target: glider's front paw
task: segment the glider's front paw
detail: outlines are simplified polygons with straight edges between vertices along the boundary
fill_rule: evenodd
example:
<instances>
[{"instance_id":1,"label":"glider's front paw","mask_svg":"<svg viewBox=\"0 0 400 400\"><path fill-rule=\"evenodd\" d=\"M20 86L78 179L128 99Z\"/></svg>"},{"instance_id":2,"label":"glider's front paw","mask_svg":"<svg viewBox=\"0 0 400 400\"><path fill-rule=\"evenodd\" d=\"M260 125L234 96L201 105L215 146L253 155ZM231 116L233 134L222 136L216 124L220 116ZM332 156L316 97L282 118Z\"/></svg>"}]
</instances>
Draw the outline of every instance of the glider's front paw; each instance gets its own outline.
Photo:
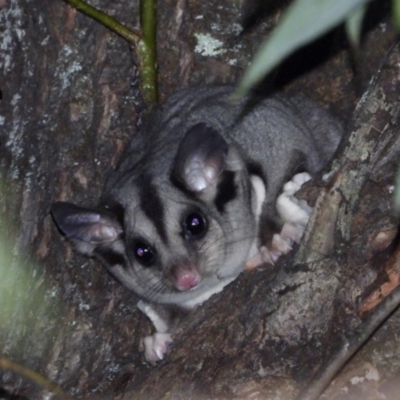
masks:
<instances>
[{"instance_id":1,"label":"glider's front paw","mask_svg":"<svg viewBox=\"0 0 400 400\"><path fill-rule=\"evenodd\" d=\"M164 358L164 354L168 351L168 347L172 342L171 335L167 333L156 333L151 336L144 337L145 357L146 361L153 365Z\"/></svg>"}]
</instances>

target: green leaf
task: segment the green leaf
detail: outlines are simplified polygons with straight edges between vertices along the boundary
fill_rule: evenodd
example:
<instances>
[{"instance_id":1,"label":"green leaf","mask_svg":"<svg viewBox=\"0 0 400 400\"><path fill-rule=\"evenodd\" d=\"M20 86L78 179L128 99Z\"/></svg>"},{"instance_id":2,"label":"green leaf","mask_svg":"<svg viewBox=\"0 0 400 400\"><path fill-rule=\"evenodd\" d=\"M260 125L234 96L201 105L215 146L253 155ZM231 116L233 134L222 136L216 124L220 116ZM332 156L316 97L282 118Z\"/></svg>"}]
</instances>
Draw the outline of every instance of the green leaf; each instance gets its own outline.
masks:
<instances>
[{"instance_id":1,"label":"green leaf","mask_svg":"<svg viewBox=\"0 0 400 400\"><path fill-rule=\"evenodd\" d=\"M353 47L357 47L359 46L362 27L362 22L367 8L365 5L357 8L347 19L345 25L347 34L350 42Z\"/></svg>"},{"instance_id":2,"label":"green leaf","mask_svg":"<svg viewBox=\"0 0 400 400\"><path fill-rule=\"evenodd\" d=\"M400 30L400 0L393 0L393 15L395 24L398 30L399 28Z\"/></svg>"},{"instance_id":3,"label":"green leaf","mask_svg":"<svg viewBox=\"0 0 400 400\"><path fill-rule=\"evenodd\" d=\"M256 55L252 64L247 70L237 90L238 94L242 94L248 90L258 82L280 62L293 51L315 39L345 20L349 15L355 12L358 8L367 4L371 0L296 0L288 9L277 26L266 41L262 45L260 50Z\"/></svg>"}]
</instances>

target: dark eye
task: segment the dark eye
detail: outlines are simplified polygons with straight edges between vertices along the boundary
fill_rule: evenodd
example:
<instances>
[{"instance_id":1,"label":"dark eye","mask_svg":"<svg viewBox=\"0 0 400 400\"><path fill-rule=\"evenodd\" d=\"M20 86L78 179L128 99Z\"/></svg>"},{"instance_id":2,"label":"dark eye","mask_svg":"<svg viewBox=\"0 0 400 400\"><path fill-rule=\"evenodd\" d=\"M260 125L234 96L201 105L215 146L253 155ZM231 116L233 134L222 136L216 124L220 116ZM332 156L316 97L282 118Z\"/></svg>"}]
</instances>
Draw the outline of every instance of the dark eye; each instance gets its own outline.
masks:
<instances>
[{"instance_id":1,"label":"dark eye","mask_svg":"<svg viewBox=\"0 0 400 400\"><path fill-rule=\"evenodd\" d=\"M143 242L139 241L137 241L134 245L134 254L136 258L142 265L147 267L152 265L155 259L155 252L153 248L149 245Z\"/></svg>"},{"instance_id":2,"label":"dark eye","mask_svg":"<svg viewBox=\"0 0 400 400\"><path fill-rule=\"evenodd\" d=\"M185 238L190 239L194 238L198 239L202 237L206 233L207 229L207 222L204 216L199 212L192 212L187 215L183 223L183 230Z\"/></svg>"}]
</instances>

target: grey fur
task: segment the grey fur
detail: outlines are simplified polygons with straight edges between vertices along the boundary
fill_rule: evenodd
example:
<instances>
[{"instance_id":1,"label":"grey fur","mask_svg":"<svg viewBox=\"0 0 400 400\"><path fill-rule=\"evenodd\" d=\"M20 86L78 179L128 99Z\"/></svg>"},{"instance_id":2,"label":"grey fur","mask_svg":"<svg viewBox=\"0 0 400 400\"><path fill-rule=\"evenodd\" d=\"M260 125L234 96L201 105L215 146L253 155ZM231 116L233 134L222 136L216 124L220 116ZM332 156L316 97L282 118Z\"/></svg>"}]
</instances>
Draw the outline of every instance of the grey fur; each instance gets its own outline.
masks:
<instances>
[{"instance_id":1,"label":"grey fur","mask_svg":"<svg viewBox=\"0 0 400 400\"><path fill-rule=\"evenodd\" d=\"M289 97L280 94L256 102L252 97L231 102L232 86L205 86L193 88L176 93L146 120L139 133L135 135L120 163L108 180L99 207L92 210L89 218L87 209L83 207L81 219L68 215L66 203L56 203L51 210L56 222L65 235L75 242L81 252L98 257L104 261L112 274L147 303L189 309L202 302L238 276L247 260L253 256L259 245L259 222L268 219L277 220L274 204L283 183L295 173L303 169L312 175L320 171L330 159L342 136L342 127L327 112L304 97ZM258 174L265 185L265 200L262 205L261 216L257 215L257 197L251 179L252 174ZM144 266L136 260L134 252L146 253L142 241L155 248L155 262L150 266ZM185 228L188 219L195 227L206 225L205 233L194 237ZM99 225L93 226L93 221L107 221L103 243L98 241ZM76 229L71 229L71 220L79 222ZM205 216L205 222L198 218L199 212ZM120 210L112 214L116 204ZM90 237L96 237L95 243Z\"/></svg>"}]
</instances>

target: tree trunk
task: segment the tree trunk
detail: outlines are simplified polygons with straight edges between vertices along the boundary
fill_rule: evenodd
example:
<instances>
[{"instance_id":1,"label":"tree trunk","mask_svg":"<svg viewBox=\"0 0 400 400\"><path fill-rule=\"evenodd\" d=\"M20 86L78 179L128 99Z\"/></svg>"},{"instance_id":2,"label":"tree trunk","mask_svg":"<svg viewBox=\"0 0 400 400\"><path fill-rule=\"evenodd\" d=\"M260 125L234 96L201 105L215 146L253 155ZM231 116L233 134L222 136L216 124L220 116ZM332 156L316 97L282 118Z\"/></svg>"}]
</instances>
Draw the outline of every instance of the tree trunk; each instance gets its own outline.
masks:
<instances>
[{"instance_id":1,"label":"tree trunk","mask_svg":"<svg viewBox=\"0 0 400 400\"><path fill-rule=\"evenodd\" d=\"M174 342L165 360L154 368L145 364L139 348L141 339L152 331L149 321L136 310L136 298L108 275L100 264L73 253L70 245L60 237L49 215L50 204L60 199L89 205L96 204L105 176L114 166L135 129L143 108L135 79L135 65L128 43L60 1L0 0L0 151L2 219L0 293L3 314L0 318L0 346L2 355L46 376L77 398L202 398L273 398L280 392L284 398L293 398L335 348L339 335L357 327L360 322L358 303L385 281L387 272L380 267L386 261L396 229L391 219L389 186L393 185L395 157L400 145L394 134L398 111L397 64L391 59L391 69L384 70L353 118L352 132L333 166L328 187L317 203L318 212L295 256L285 258L274 267L267 266L245 274L190 315L174 336ZM216 0L204 2L175 0L158 4L158 35L159 84L162 100L177 89L196 83L233 82L239 78L261 40L274 24L274 16L247 34L237 36L241 10L235 2L220 3ZM294 83L283 73L289 91L302 91L339 113L345 121L356 103L347 53L334 48L331 53L314 60L313 72L304 73ZM15 373L2 370L0 390L31 399L49 398L46 390ZM138 3L130 1L109 2L101 0L92 3L128 26L138 26ZM376 69L394 35L376 28L370 35L366 53L368 70ZM210 33L222 43L211 52L198 44ZM373 128L354 134L364 124L369 127L374 117Z\"/></svg>"}]
</instances>

